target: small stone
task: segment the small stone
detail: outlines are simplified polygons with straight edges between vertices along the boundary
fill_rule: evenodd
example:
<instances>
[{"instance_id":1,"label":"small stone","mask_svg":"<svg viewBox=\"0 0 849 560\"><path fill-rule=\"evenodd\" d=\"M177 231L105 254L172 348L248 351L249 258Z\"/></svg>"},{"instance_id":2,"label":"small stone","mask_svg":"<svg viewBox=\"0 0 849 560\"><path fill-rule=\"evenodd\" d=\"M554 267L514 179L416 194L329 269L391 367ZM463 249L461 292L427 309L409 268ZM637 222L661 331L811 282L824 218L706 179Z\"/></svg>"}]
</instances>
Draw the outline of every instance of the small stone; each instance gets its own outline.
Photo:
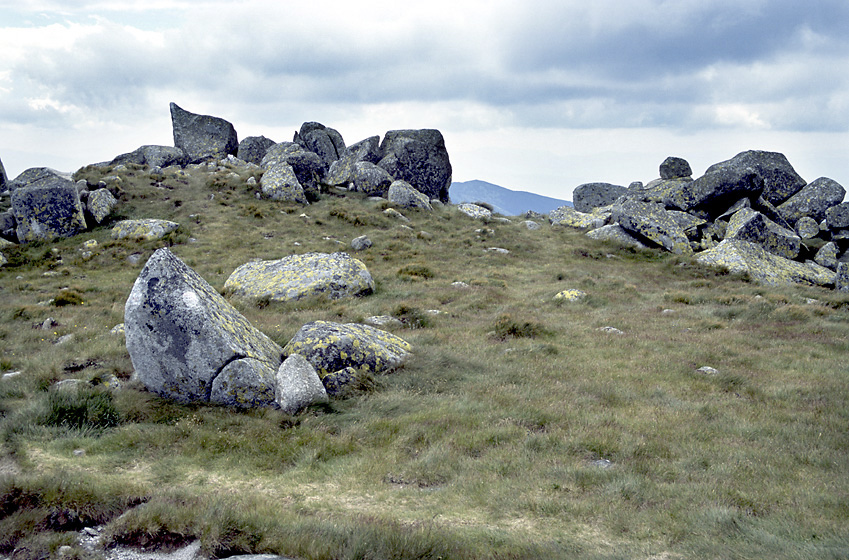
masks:
<instances>
[{"instance_id":1,"label":"small stone","mask_svg":"<svg viewBox=\"0 0 849 560\"><path fill-rule=\"evenodd\" d=\"M696 371L705 375L716 375L720 372L714 368L709 366L704 366L702 367L697 369Z\"/></svg>"},{"instance_id":2,"label":"small stone","mask_svg":"<svg viewBox=\"0 0 849 560\"><path fill-rule=\"evenodd\" d=\"M461 281L457 281L452 283L451 286L458 289L468 289L470 288L469 284L466 283Z\"/></svg>"},{"instance_id":3,"label":"small stone","mask_svg":"<svg viewBox=\"0 0 849 560\"><path fill-rule=\"evenodd\" d=\"M522 222L522 223L526 228L527 229L531 231L539 230L542 226L540 224L534 221L530 220L527 220Z\"/></svg>"},{"instance_id":4,"label":"small stone","mask_svg":"<svg viewBox=\"0 0 849 560\"><path fill-rule=\"evenodd\" d=\"M351 248L355 251L363 251L373 246L372 242L367 236L363 235L356 238L351 241Z\"/></svg>"},{"instance_id":5,"label":"small stone","mask_svg":"<svg viewBox=\"0 0 849 560\"><path fill-rule=\"evenodd\" d=\"M574 289L568 289L557 293L554 297L555 300L560 300L573 302L578 301L584 299L587 295L586 293L580 290Z\"/></svg>"},{"instance_id":6,"label":"small stone","mask_svg":"<svg viewBox=\"0 0 849 560\"><path fill-rule=\"evenodd\" d=\"M12 379L21 375L22 371L12 371L4 374L3 373L2 379L7 380Z\"/></svg>"},{"instance_id":7,"label":"small stone","mask_svg":"<svg viewBox=\"0 0 849 560\"><path fill-rule=\"evenodd\" d=\"M605 326L598 329L600 331L610 334L622 335L625 333L624 332L617 328L610 326Z\"/></svg>"},{"instance_id":8,"label":"small stone","mask_svg":"<svg viewBox=\"0 0 849 560\"><path fill-rule=\"evenodd\" d=\"M506 255L510 253L510 251L506 249L498 247L491 247L486 249L486 252L496 253L499 254Z\"/></svg>"},{"instance_id":9,"label":"small stone","mask_svg":"<svg viewBox=\"0 0 849 560\"><path fill-rule=\"evenodd\" d=\"M58 326L58 322L52 317L47 317L49 318L45 319L41 326L41 330L51 330L53 327Z\"/></svg>"},{"instance_id":10,"label":"small stone","mask_svg":"<svg viewBox=\"0 0 849 560\"><path fill-rule=\"evenodd\" d=\"M604 459L600 459L591 462L590 465L594 467L605 469L612 468L613 464L610 460Z\"/></svg>"},{"instance_id":11,"label":"small stone","mask_svg":"<svg viewBox=\"0 0 849 560\"><path fill-rule=\"evenodd\" d=\"M73 452L74 456L84 456L86 453L87 452L83 449L75 449Z\"/></svg>"},{"instance_id":12,"label":"small stone","mask_svg":"<svg viewBox=\"0 0 849 560\"><path fill-rule=\"evenodd\" d=\"M369 317L364 320L364 323L372 326L384 328L385 327L400 327L404 325L400 320L396 318L391 316L384 315L382 316L375 316Z\"/></svg>"},{"instance_id":13,"label":"small stone","mask_svg":"<svg viewBox=\"0 0 849 560\"><path fill-rule=\"evenodd\" d=\"M68 334L60 337L56 340L55 344L58 345L63 345L69 343L74 340L74 335L72 334Z\"/></svg>"}]
</instances>

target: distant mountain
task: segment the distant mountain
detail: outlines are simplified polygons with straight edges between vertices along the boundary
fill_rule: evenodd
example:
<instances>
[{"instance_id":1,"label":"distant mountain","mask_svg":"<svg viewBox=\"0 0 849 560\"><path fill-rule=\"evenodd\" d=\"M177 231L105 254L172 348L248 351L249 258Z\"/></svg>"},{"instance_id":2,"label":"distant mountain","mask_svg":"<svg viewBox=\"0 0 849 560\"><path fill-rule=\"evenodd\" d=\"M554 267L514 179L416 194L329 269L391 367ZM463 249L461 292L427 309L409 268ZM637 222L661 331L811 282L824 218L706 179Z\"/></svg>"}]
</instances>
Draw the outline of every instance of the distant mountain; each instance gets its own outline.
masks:
<instances>
[{"instance_id":1,"label":"distant mountain","mask_svg":"<svg viewBox=\"0 0 849 560\"><path fill-rule=\"evenodd\" d=\"M530 210L546 214L555 209L562 206L572 206L571 202L522 191L515 191L480 180L453 182L448 193L452 203L457 204L467 202L486 202L492 205L497 213L507 216L521 215Z\"/></svg>"}]
</instances>

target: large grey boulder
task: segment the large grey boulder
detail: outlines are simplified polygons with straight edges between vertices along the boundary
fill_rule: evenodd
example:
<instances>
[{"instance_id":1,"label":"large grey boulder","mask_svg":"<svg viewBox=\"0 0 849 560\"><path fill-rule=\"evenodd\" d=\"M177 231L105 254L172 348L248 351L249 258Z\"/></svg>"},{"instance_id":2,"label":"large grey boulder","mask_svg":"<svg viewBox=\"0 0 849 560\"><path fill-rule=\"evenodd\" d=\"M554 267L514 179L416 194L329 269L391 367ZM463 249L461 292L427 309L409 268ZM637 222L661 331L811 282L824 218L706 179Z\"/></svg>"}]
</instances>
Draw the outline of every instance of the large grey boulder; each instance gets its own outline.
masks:
<instances>
[{"instance_id":1,"label":"large grey boulder","mask_svg":"<svg viewBox=\"0 0 849 560\"><path fill-rule=\"evenodd\" d=\"M353 183L355 191L364 193L370 196L386 197L391 185L393 184L393 178L385 170L370 162L366 161L362 161L355 164L353 173L350 177L350 182Z\"/></svg>"},{"instance_id":2,"label":"large grey boulder","mask_svg":"<svg viewBox=\"0 0 849 560\"><path fill-rule=\"evenodd\" d=\"M390 186L387 193L387 198L389 202L402 208L410 209L433 210L429 200L424 194L418 191L405 181L399 180L395 180Z\"/></svg>"},{"instance_id":3,"label":"large grey boulder","mask_svg":"<svg viewBox=\"0 0 849 560\"><path fill-rule=\"evenodd\" d=\"M635 192L634 189L629 189L629 196L633 198L646 202L660 203L669 208L678 208L681 192L685 190L694 180L690 177L683 178L663 179L657 179L650 182L642 188Z\"/></svg>"},{"instance_id":4,"label":"large grey boulder","mask_svg":"<svg viewBox=\"0 0 849 560\"><path fill-rule=\"evenodd\" d=\"M281 363L276 376L276 401L283 412L293 415L312 404L324 403L328 401L328 394L318 374L312 364L299 354L291 354Z\"/></svg>"},{"instance_id":5,"label":"large grey boulder","mask_svg":"<svg viewBox=\"0 0 849 560\"><path fill-rule=\"evenodd\" d=\"M2 160L0 160L0 193L6 190L7 177L5 169L3 165Z\"/></svg>"},{"instance_id":6,"label":"large grey boulder","mask_svg":"<svg viewBox=\"0 0 849 560\"><path fill-rule=\"evenodd\" d=\"M102 223L111 213L118 203L118 201L107 188L101 188L90 192L87 201L87 209L90 215L97 224Z\"/></svg>"},{"instance_id":7,"label":"large grey boulder","mask_svg":"<svg viewBox=\"0 0 849 560\"><path fill-rule=\"evenodd\" d=\"M17 243L18 241L17 236L15 214L10 210L7 211L0 213L0 238Z\"/></svg>"},{"instance_id":8,"label":"large grey boulder","mask_svg":"<svg viewBox=\"0 0 849 560\"><path fill-rule=\"evenodd\" d=\"M266 151L259 164L263 168L268 169L280 163L288 163L288 158L293 155L305 151L300 145L292 142L281 142L269 147Z\"/></svg>"},{"instance_id":9,"label":"large grey boulder","mask_svg":"<svg viewBox=\"0 0 849 560\"><path fill-rule=\"evenodd\" d=\"M832 242L828 242L819 249L815 255L814 262L824 267L832 270L836 270L840 253L839 249L836 244Z\"/></svg>"},{"instance_id":10,"label":"large grey boulder","mask_svg":"<svg viewBox=\"0 0 849 560\"><path fill-rule=\"evenodd\" d=\"M808 217L820 222L826 218L826 213L828 209L842 202L846 193L845 189L837 182L829 178L821 177L810 183L777 207L777 210L784 220L793 226L801 217Z\"/></svg>"},{"instance_id":11,"label":"large grey boulder","mask_svg":"<svg viewBox=\"0 0 849 560\"><path fill-rule=\"evenodd\" d=\"M834 285L835 273L826 268L814 263L801 263L772 254L757 244L737 239L726 239L713 248L699 253L696 260L703 264L723 268L735 273L748 273L752 279L762 283L776 285L787 285L797 283L825 286Z\"/></svg>"},{"instance_id":12,"label":"large grey boulder","mask_svg":"<svg viewBox=\"0 0 849 560\"><path fill-rule=\"evenodd\" d=\"M611 221L619 224L627 231L639 239L648 240L676 254L691 254L692 250L687 235L677 220L670 216L666 211L663 205L659 204L627 200L613 205Z\"/></svg>"},{"instance_id":13,"label":"large grey boulder","mask_svg":"<svg viewBox=\"0 0 849 560\"><path fill-rule=\"evenodd\" d=\"M801 248L801 239L795 232L782 227L768 219L761 213L749 208L743 208L733 215L730 219L726 230L725 239L735 239L747 241L758 244L769 252L788 259L793 259L798 256Z\"/></svg>"},{"instance_id":14,"label":"large grey boulder","mask_svg":"<svg viewBox=\"0 0 849 560\"><path fill-rule=\"evenodd\" d=\"M260 165L268 150L270 148L276 144L274 141L263 136L250 136L241 140L238 146L237 155L239 159L249 163Z\"/></svg>"},{"instance_id":15,"label":"large grey boulder","mask_svg":"<svg viewBox=\"0 0 849 560\"><path fill-rule=\"evenodd\" d=\"M163 168L175 165L184 166L187 162L187 157L184 151L178 147L154 145L143 145L132 152L116 156L109 164L114 165L133 163L140 165L147 165L152 168L157 167Z\"/></svg>"},{"instance_id":16,"label":"large grey boulder","mask_svg":"<svg viewBox=\"0 0 849 560\"><path fill-rule=\"evenodd\" d=\"M849 202L842 202L829 208L825 214L825 219L827 227L831 230L837 230L849 228Z\"/></svg>"},{"instance_id":17,"label":"large grey boulder","mask_svg":"<svg viewBox=\"0 0 849 560\"><path fill-rule=\"evenodd\" d=\"M320 179L324 172L323 163L317 154L305 150L298 144L291 142L283 142L269 147L259 164L267 171L261 180L264 193L271 198L278 200L287 200L300 203L317 201L319 197L320 185ZM284 169L287 165L291 170Z\"/></svg>"},{"instance_id":18,"label":"large grey boulder","mask_svg":"<svg viewBox=\"0 0 849 560\"><path fill-rule=\"evenodd\" d=\"M572 198L573 206L577 211L587 213L591 212L595 208L607 206L612 204L621 197L627 195L630 191L626 187L605 183L596 182L598 183L589 183L580 185L573 190Z\"/></svg>"},{"instance_id":19,"label":"large grey boulder","mask_svg":"<svg viewBox=\"0 0 849 560\"><path fill-rule=\"evenodd\" d=\"M230 276L225 283L224 290L229 295L257 300L276 301L287 301L296 300L309 296L324 296L333 299L362 296L372 293L374 289L374 280L364 264L346 253L309 253L302 255L292 255L276 261L253 261L240 266Z\"/></svg>"},{"instance_id":20,"label":"large grey boulder","mask_svg":"<svg viewBox=\"0 0 849 560\"><path fill-rule=\"evenodd\" d=\"M332 163L339 159L345 150L344 140L339 132L320 123L312 122L307 122L302 124L300 131L296 133L293 141L301 146L306 150L319 156L322 163L322 176L326 173Z\"/></svg>"},{"instance_id":21,"label":"large grey boulder","mask_svg":"<svg viewBox=\"0 0 849 560\"><path fill-rule=\"evenodd\" d=\"M173 130L174 144L186 154L188 164L197 163L210 159L221 159L230 154L235 155L238 150L238 139L236 131L232 124L224 119L212 116L195 114L184 110L172 102L170 108Z\"/></svg>"},{"instance_id":22,"label":"large grey boulder","mask_svg":"<svg viewBox=\"0 0 849 560\"><path fill-rule=\"evenodd\" d=\"M451 184L452 168L442 134L437 130L429 129L419 130L394 130L386 133L380 147L383 156L378 165L387 171L394 179L406 181L430 199L436 199L446 204L450 203L449 190Z\"/></svg>"},{"instance_id":23,"label":"large grey boulder","mask_svg":"<svg viewBox=\"0 0 849 560\"><path fill-rule=\"evenodd\" d=\"M798 192L806 185L806 181L799 176L784 155L776 152L758 151L745 151L728 160L713 165L707 169L706 175L721 170L725 171L728 175L746 176L748 170L753 170L761 179L763 183L762 197L773 205L779 205Z\"/></svg>"},{"instance_id":24,"label":"large grey boulder","mask_svg":"<svg viewBox=\"0 0 849 560\"><path fill-rule=\"evenodd\" d=\"M167 248L161 248L152 255L138 277L127 300L124 313L126 344L135 372L133 376L149 390L182 403L209 402L241 407L268 406L275 402L275 377L282 360L282 349L254 327L213 288Z\"/></svg>"},{"instance_id":25,"label":"large grey boulder","mask_svg":"<svg viewBox=\"0 0 849 560\"><path fill-rule=\"evenodd\" d=\"M19 242L23 243L38 240L48 240L58 237L70 237L87 229L83 208L76 185L71 181L59 178L46 178L14 190L11 197L12 209L17 225L16 232Z\"/></svg>"},{"instance_id":26,"label":"large grey boulder","mask_svg":"<svg viewBox=\"0 0 849 560\"><path fill-rule=\"evenodd\" d=\"M457 209L462 213L472 218L485 221L492 218L492 213L488 208L471 203L462 203L457 205Z\"/></svg>"},{"instance_id":27,"label":"large grey boulder","mask_svg":"<svg viewBox=\"0 0 849 560\"><path fill-rule=\"evenodd\" d=\"M320 198L320 181L325 171L322 161L317 154L307 151L301 151L288 155L285 162L290 165L304 191L307 200L314 202Z\"/></svg>"},{"instance_id":28,"label":"large grey boulder","mask_svg":"<svg viewBox=\"0 0 849 560\"><path fill-rule=\"evenodd\" d=\"M330 394L338 394L344 386L354 383L364 375L380 374L389 372L401 366L412 352L411 345L404 340L390 333L367 325L357 324L342 324L325 321L316 321L304 325L295 335L284 348L285 356L299 354L308 360L315 369Z\"/></svg>"},{"instance_id":29,"label":"large grey boulder","mask_svg":"<svg viewBox=\"0 0 849 560\"><path fill-rule=\"evenodd\" d=\"M660 178L664 180L670 180L691 177L692 175L692 170L690 165L685 159L676 157L669 156L659 165Z\"/></svg>"}]
</instances>

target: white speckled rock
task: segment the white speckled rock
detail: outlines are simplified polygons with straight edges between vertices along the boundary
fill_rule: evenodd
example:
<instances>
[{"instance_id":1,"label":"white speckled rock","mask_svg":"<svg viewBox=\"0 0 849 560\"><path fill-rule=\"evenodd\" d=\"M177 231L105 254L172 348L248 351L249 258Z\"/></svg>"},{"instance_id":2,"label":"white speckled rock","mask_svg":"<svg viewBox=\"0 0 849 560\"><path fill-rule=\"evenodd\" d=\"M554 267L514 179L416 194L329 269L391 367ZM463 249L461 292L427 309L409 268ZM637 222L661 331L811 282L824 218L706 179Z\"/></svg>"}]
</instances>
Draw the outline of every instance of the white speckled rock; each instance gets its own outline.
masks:
<instances>
[{"instance_id":1,"label":"white speckled rock","mask_svg":"<svg viewBox=\"0 0 849 560\"><path fill-rule=\"evenodd\" d=\"M294 414L312 404L327 402L328 396L324 386L315 369L301 354L291 354L279 367L276 378L276 401L282 410L289 414Z\"/></svg>"},{"instance_id":2,"label":"white speckled rock","mask_svg":"<svg viewBox=\"0 0 849 560\"><path fill-rule=\"evenodd\" d=\"M294 255L273 261L258 261L247 263L237 268L226 281L224 288L228 295L253 299L267 299L271 301L290 301L313 295L325 295L331 299L369 295L374 289L374 280L364 264L346 253L308 253L303 255Z\"/></svg>"}]
</instances>

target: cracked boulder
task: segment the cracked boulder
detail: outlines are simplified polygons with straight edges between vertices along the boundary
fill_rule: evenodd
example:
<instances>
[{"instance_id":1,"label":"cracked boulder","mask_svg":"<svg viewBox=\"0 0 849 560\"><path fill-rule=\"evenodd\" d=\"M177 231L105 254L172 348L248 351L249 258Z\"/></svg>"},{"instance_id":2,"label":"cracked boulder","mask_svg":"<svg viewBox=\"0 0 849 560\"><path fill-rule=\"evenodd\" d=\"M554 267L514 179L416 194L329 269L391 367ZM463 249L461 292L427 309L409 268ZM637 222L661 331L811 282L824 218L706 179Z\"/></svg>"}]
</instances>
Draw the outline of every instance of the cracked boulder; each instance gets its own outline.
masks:
<instances>
[{"instance_id":1,"label":"cracked boulder","mask_svg":"<svg viewBox=\"0 0 849 560\"><path fill-rule=\"evenodd\" d=\"M14 190L11 197L12 209L17 225L17 238L22 242L41 240L51 240L57 237L70 237L87 229L83 206L75 184L60 177L56 178L48 177L44 179Z\"/></svg>"},{"instance_id":2,"label":"cracked boulder","mask_svg":"<svg viewBox=\"0 0 849 560\"><path fill-rule=\"evenodd\" d=\"M135 282L125 306L125 327L126 345L135 370L134 377L153 393L182 403L207 402L244 408L274 405L276 396L276 374L282 360L283 350L277 344L255 328L212 287L165 247L153 254Z\"/></svg>"},{"instance_id":3,"label":"cracked boulder","mask_svg":"<svg viewBox=\"0 0 849 560\"><path fill-rule=\"evenodd\" d=\"M224 119L212 116L195 114L184 110L172 102L170 106L175 147L181 149L186 155L187 163L198 163L210 159L220 159L230 154L235 155L238 151L239 142L236 131L232 124Z\"/></svg>"}]
</instances>

